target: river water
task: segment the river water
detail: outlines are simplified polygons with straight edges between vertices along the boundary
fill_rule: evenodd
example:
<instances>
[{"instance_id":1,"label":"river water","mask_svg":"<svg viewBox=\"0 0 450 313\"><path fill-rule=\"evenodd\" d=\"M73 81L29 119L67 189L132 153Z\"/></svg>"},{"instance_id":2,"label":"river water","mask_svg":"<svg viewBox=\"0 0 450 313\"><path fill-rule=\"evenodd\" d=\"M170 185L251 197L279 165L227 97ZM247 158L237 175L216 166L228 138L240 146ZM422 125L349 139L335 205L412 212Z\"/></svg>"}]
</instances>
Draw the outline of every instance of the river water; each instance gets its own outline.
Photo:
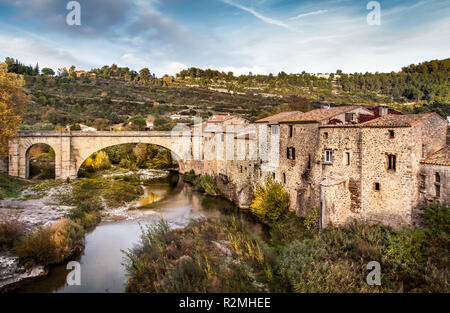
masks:
<instances>
[{"instance_id":1,"label":"river water","mask_svg":"<svg viewBox=\"0 0 450 313\"><path fill-rule=\"evenodd\" d=\"M241 212L230 202L222 198L210 197L194 191L188 184L183 183L182 179L177 175L172 174L166 178L147 185L146 197L137 201L134 205L139 213L135 219L116 222L106 222L99 225L85 236L85 248L81 256L75 259L81 266L81 286L68 286L65 279L70 271L66 269L66 264L59 265L51 267L48 277L34 281L20 288L15 292L33 292L46 293L50 292L67 293L90 292L113 292L117 293L124 292L127 279L125 268L122 264L124 256L123 250L133 248L138 243L142 226L156 223L162 218L168 222L173 228L186 226L191 219L203 217L238 216L244 223L248 231L254 234L264 236L263 227L247 212Z\"/></svg>"}]
</instances>

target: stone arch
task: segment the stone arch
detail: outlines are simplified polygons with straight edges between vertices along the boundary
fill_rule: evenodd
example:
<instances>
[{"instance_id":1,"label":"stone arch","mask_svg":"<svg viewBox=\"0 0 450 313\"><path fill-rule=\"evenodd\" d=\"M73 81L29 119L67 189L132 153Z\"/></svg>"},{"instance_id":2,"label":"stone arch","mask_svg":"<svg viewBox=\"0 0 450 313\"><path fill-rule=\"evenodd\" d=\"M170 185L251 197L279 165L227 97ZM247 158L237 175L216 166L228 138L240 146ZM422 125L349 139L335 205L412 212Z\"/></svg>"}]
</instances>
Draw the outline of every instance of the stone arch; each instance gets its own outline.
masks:
<instances>
[{"instance_id":1,"label":"stone arch","mask_svg":"<svg viewBox=\"0 0 450 313\"><path fill-rule=\"evenodd\" d=\"M91 155L102 150L106 148L124 144L152 144L166 149L171 152L173 160L177 162L179 166L179 172L184 174L185 170L185 164L182 158L178 154L174 152L170 144L166 144L157 139L150 140L146 140L141 138L137 138L133 140L129 138L125 139L118 137L113 140L103 140L100 145L93 145L90 147L86 147L77 151L79 153L75 153L75 176L78 176L78 173L81 166Z\"/></svg>"},{"instance_id":2,"label":"stone arch","mask_svg":"<svg viewBox=\"0 0 450 313\"><path fill-rule=\"evenodd\" d=\"M59 152L56 145L52 141L45 138L41 138L33 140L33 139L28 138L20 143L21 145L19 163L20 161L20 168L23 169L23 173L21 173L21 177L28 179L30 175L30 165L29 152L32 147L39 144L43 144L49 146L54 151L55 155L55 178L57 174L57 167L58 159Z\"/></svg>"},{"instance_id":3,"label":"stone arch","mask_svg":"<svg viewBox=\"0 0 450 313\"><path fill-rule=\"evenodd\" d=\"M25 148L25 178L30 178L31 159L29 155L30 151L34 146L39 145L45 145L52 149L55 155L54 165L53 166L53 171L56 178L56 152L54 148L49 144L48 143L44 143L38 142L40 143L34 143L30 145L29 146L26 150Z\"/></svg>"}]
</instances>

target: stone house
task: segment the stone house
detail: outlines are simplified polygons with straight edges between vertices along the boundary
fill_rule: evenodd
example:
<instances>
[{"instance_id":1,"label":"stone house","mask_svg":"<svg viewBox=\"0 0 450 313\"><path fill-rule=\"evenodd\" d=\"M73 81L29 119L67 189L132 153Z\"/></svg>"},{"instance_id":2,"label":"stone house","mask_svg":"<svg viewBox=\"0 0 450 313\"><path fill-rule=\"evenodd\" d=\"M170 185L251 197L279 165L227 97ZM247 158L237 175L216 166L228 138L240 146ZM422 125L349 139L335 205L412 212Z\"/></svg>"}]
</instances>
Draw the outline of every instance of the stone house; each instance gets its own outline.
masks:
<instances>
[{"instance_id":1,"label":"stone house","mask_svg":"<svg viewBox=\"0 0 450 313\"><path fill-rule=\"evenodd\" d=\"M423 202L419 191L420 176L423 172L421 160L435 151L442 149L446 143L447 122L434 112L425 114L401 115L386 115L358 125L337 126L325 125L320 127L320 150L322 154L319 182L320 186L320 202L322 221L322 226L326 227L330 223L340 225L355 219L397 227L404 225L411 225L417 221L419 207Z\"/></svg>"},{"instance_id":2,"label":"stone house","mask_svg":"<svg viewBox=\"0 0 450 313\"><path fill-rule=\"evenodd\" d=\"M428 156L428 157L421 160L421 170L419 176L419 190L420 202L424 204L431 201L438 200L442 203L450 204L450 146L447 146Z\"/></svg>"},{"instance_id":3,"label":"stone house","mask_svg":"<svg viewBox=\"0 0 450 313\"><path fill-rule=\"evenodd\" d=\"M435 198L449 205L448 184L450 158L446 147L447 122L437 114L433 113L404 115L399 112L386 107L379 107L371 109L360 106L346 106L340 107L316 109L305 113L299 112L285 112L255 122L260 127L269 127L267 145L260 144L258 148L270 150L271 137L279 135L278 163L259 159L260 171L253 182L245 182L254 186L264 181L267 175L271 175L284 186L290 197L291 209L304 216L308 214L312 207L320 208L322 227L326 227L330 223L337 225L345 224L355 219L398 227L416 222L420 205Z\"/></svg>"},{"instance_id":4,"label":"stone house","mask_svg":"<svg viewBox=\"0 0 450 313\"><path fill-rule=\"evenodd\" d=\"M343 107L323 108L314 110L291 117L280 119L279 166L275 173L276 179L283 185L290 196L291 204L292 208L300 215L306 215L312 207L318 207L320 203L320 188L319 184L322 173L320 162L323 158L325 152L320 149L320 145L322 138L320 135L320 127L326 125L353 125L359 122L360 115L370 115L374 113L361 106L345 106Z\"/></svg>"}]
</instances>

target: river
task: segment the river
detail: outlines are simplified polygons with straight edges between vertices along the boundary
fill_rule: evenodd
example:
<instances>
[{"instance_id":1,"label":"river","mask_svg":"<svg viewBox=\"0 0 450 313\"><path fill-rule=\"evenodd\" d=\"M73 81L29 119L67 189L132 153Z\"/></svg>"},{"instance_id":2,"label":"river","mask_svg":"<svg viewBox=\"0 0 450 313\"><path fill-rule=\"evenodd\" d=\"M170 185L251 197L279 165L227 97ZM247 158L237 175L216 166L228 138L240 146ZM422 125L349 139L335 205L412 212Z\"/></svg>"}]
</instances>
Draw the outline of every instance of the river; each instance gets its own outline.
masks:
<instances>
[{"instance_id":1,"label":"river","mask_svg":"<svg viewBox=\"0 0 450 313\"><path fill-rule=\"evenodd\" d=\"M124 256L123 250L133 248L138 243L142 227L149 224L155 224L162 218L168 222L174 228L186 226L190 219L204 217L214 217L234 215L240 217L249 232L257 235L266 236L263 228L249 213L240 211L230 202L222 198L207 196L192 190L191 186L183 182L177 174L172 174L163 179L148 185L145 198L139 200L134 205L139 213L138 217L131 220L124 220L116 222L103 222L85 236L85 248L82 254L74 260L81 264L81 286L69 286L66 282L66 277L70 271L66 269L66 264L57 265L50 268L49 275L44 278L28 283L15 291L23 293L31 292L46 293L89 293L93 292L102 293L120 293L125 291L127 277L125 268L122 264Z\"/></svg>"}]
</instances>

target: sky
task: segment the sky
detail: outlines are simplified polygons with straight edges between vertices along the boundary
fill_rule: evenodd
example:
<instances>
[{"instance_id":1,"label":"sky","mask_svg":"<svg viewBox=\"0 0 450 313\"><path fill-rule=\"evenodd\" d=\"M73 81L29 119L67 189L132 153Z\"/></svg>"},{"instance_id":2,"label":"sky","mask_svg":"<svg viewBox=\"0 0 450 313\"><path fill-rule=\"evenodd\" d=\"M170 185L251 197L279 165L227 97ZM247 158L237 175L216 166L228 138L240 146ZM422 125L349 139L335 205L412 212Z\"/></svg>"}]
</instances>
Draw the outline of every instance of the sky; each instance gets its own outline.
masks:
<instances>
[{"instance_id":1,"label":"sky","mask_svg":"<svg viewBox=\"0 0 450 313\"><path fill-rule=\"evenodd\" d=\"M210 68L238 74L296 73L304 71L312 73L329 73L340 69L347 73L362 72L383 72L398 71L404 66L435 59L450 58L450 0L390 0L378 1L380 8L380 25L368 25L367 15L376 13L371 5L368 10L369 0L148 0L78 0L81 7L81 25L67 25L66 18L71 11L66 8L70 0L0 0L0 59L10 56L18 59L24 63L57 69L74 65L79 69L88 70L106 65L115 64L137 70L147 67L159 77L165 74L174 74L189 67Z\"/></svg>"}]
</instances>

